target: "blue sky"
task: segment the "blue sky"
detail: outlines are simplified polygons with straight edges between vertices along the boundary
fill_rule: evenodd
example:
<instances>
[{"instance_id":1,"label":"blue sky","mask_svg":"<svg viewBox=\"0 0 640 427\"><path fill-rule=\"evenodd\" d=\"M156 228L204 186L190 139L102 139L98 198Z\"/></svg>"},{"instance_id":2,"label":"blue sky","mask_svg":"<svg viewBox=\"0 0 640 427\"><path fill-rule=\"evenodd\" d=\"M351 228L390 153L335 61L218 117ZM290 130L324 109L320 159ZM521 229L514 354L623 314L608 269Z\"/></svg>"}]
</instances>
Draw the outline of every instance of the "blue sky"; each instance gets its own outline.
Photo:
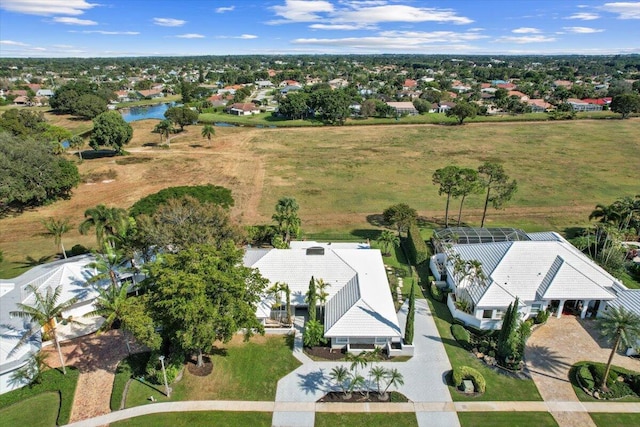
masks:
<instances>
[{"instance_id":1,"label":"blue sky","mask_svg":"<svg viewBox=\"0 0 640 427\"><path fill-rule=\"evenodd\" d=\"M150 0L0 0L0 57L63 57L180 55L339 53L500 54L591 54L640 53L640 1L542 0L440 0L434 1L412 0Z\"/></svg>"}]
</instances>

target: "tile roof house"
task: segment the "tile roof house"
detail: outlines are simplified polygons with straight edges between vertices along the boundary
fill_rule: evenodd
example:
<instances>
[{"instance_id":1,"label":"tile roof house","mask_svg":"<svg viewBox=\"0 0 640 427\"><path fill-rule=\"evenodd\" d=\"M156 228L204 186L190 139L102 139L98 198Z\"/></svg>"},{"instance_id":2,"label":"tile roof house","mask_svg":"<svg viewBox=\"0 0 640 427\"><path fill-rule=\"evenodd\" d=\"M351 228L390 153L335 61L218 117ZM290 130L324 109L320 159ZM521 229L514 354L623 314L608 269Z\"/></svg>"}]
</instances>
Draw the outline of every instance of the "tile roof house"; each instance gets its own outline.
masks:
<instances>
[{"instance_id":1,"label":"tile roof house","mask_svg":"<svg viewBox=\"0 0 640 427\"><path fill-rule=\"evenodd\" d=\"M136 93L140 98L147 99L151 99L160 98L164 97L164 93L160 90L154 89L151 89L147 90L140 90L136 91Z\"/></svg>"},{"instance_id":2,"label":"tile roof house","mask_svg":"<svg viewBox=\"0 0 640 427\"><path fill-rule=\"evenodd\" d=\"M291 249L247 249L244 258L245 266L255 268L272 283L283 282L289 286L291 294L291 305L297 307L306 307L305 297L311 277L322 280L329 285L326 290L328 294L324 312L324 336L330 339L333 348L356 348L360 345L382 347L401 341L401 332L380 250L370 248L367 244L349 243L321 243L310 241L301 242L291 242ZM257 317L266 322L272 315L272 307L275 301L273 295L265 295L257 310Z\"/></svg>"},{"instance_id":3,"label":"tile roof house","mask_svg":"<svg viewBox=\"0 0 640 427\"><path fill-rule=\"evenodd\" d=\"M234 103L229 107L228 112L235 115L248 115L259 114L260 112L259 108L253 103Z\"/></svg>"},{"instance_id":4,"label":"tile roof house","mask_svg":"<svg viewBox=\"0 0 640 427\"><path fill-rule=\"evenodd\" d=\"M601 111L604 107L601 105L589 103L582 100L573 98L568 98L567 103L572 106L573 111L587 112L594 111Z\"/></svg>"},{"instance_id":5,"label":"tile roof house","mask_svg":"<svg viewBox=\"0 0 640 427\"><path fill-rule=\"evenodd\" d=\"M499 329L507 307L518 297L520 304L519 311L524 318L536 316L539 311L555 308L558 318L566 307L574 310L583 317L601 313L607 302L615 299L617 290L623 287L621 283L558 234L550 233L527 233L527 240L463 244L453 244L431 258L430 265L436 280L453 291L449 296L448 305L454 317L481 329ZM463 265L458 259L464 262L479 261L484 276L462 271L456 264Z\"/></svg>"},{"instance_id":6,"label":"tile roof house","mask_svg":"<svg viewBox=\"0 0 640 427\"><path fill-rule=\"evenodd\" d=\"M416 89L418 85L416 80L408 79L407 78L403 84L403 90L407 91L408 90L412 90Z\"/></svg>"},{"instance_id":7,"label":"tile roof house","mask_svg":"<svg viewBox=\"0 0 640 427\"><path fill-rule=\"evenodd\" d=\"M412 102L386 102L386 104L394 109L398 115L408 114L409 115L417 115L419 114Z\"/></svg>"}]
</instances>

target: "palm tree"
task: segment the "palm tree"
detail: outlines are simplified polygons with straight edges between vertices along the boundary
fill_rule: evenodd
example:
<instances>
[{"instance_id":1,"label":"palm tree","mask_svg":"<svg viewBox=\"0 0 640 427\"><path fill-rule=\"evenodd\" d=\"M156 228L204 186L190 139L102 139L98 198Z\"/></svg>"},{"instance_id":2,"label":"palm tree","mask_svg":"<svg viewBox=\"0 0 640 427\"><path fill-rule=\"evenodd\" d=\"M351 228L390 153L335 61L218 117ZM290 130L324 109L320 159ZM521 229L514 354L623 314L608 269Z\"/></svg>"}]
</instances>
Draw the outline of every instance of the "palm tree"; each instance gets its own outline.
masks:
<instances>
[{"instance_id":1,"label":"palm tree","mask_svg":"<svg viewBox=\"0 0 640 427\"><path fill-rule=\"evenodd\" d=\"M358 354L351 353L347 353L345 360L351 362L350 369L354 371L356 376L358 373L358 367L365 368L369 361L368 355L364 350Z\"/></svg>"},{"instance_id":2,"label":"palm tree","mask_svg":"<svg viewBox=\"0 0 640 427\"><path fill-rule=\"evenodd\" d=\"M277 282L269 289L269 293L275 295L276 299L276 304L280 307L281 303L280 293L283 292L285 296L286 318L286 323L291 325L291 311L290 288L286 283L282 282Z\"/></svg>"},{"instance_id":3,"label":"palm tree","mask_svg":"<svg viewBox=\"0 0 640 427\"><path fill-rule=\"evenodd\" d=\"M278 230L283 236L283 238L288 245L290 241L291 236L297 236L299 232L301 222L299 216L298 217L299 206L295 198L289 197L282 197L278 202L275 208L276 212L273 214L272 219L277 222L278 226L277 225Z\"/></svg>"},{"instance_id":4,"label":"palm tree","mask_svg":"<svg viewBox=\"0 0 640 427\"><path fill-rule=\"evenodd\" d=\"M43 234L47 236L51 236L54 240L55 245L60 247L64 258L66 259L67 257L62 240L62 236L66 233L71 230L72 226L69 223L69 219L58 220L51 217L47 219L42 221L42 223L45 227L47 231Z\"/></svg>"},{"instance_id":5,"label":"palm tree","mask_svg":"<svg viewBox=\"0 0 640 427\"><path fill-rule=\"evenodd\" d=\"M120 267L128 260L122 251L114 248L107 243L104 243L103 248L103 253L96 253L96 260L88 264L86 267L95 269L98 273L87 280L87 283L92 284L107 279L111 281L111 285L114 289L119 287L118 273L127 269Z\"/></svg>"},{"instance_id":6,"label":"palm tree","mask_svg":"<svg viewBox=\"0 0 640 427\"><path fill-rule=\"evenodd\" d=\"M380 244L384 256L390 256L391 249L399 245L400 241L399 237L389 230L383 230L380 235L376 241Z\"/></svg>"},{"instance_id":7,"label":"palm tree","mask_svg":"<svg viewBox=\"0 0 640 427\"><path fill-rule=\"evenodd\" d=\"M128 286L124 284L115 285L111 284L106 288L97 287L98 297L94 300L93 304L95 308L94 310L85 314L84 317L102 316L106 319L98 331L102 332L111 329L115 322L122 323L123 318L123 314L128 296Z\"/></svg>"},{"instance_id":8,"label":"palm tree","mask_svg":"<svg viewBox=\"0 0 640 427\"><path fill-rule=\"evenodd\" d=\"M74 297L62 303L58 303L62 289L61 285L55 288L48 287L45 294L40 293L36 286L30 285L27 287L28 293L33 293L34 302L33 306L20 303L16 304L19 310L10 312L10 315L23 319L28 319L32 322L32 326L26 331L12 351L12 353L26 343L29 339L43 330L50 335L54 342L58 353L63 372L66 375L65 365L56 332L56 319L62 316L63 312L69 309L77 302L77 298Z\"/></svg>"},{"instance_id":9,"label":"palm tree","mask_svg":"<svg viewBox=\"0 0 640 427\"><path fill-rule=\"evenodd\" d=\"M86 235L91 228L95 228L97 244L102 247L105 242L106 237L115 235L127 226L127 213L124 209L118 208L108 208L102 204L92 208L87 209L84 214L85 220L80 224L79 228L80 234Z\"/></svg>"},{"instance_id":10,"label":"palm tree","mask_svg":"<svg viewBox=\"0 0 640 427\"><path fill-rule=\"evenodd\" d=\"M381 380L382 380L387 377L388 373L386 369L379 365L376 365L370 370L370 374L373 379L376 383L376 389L379 396L382 396L381 387L380 388Z\"/></svg>"},{"instance_id":11,"label":"palm tree","mask_svg":"<svg viewBox=\"0 0 640 427\"><path fill-rule=\"evenodd\" d=\"M209 142L209 146L211 143L211 139L215 134L215 130L213 126L206 124L208 125L204 125L201 134L203 138L207 138Z\"/></svg>"},{"instance_id":12,"label":"palm tree","mask_svg":"<svg viewBox=\"0 0 640 427\"><path fill-rule=\"evenodd\" d=\"M323 279L319 278L320 279L315 279L316 285L316 298L320 304L321 312L321 318L324 323L324 310L327 299L329 295L326 289L331 286L329 283L325 283Z\"/></svg>"},{"instance_id":13,"label":"palm tree","mask_svg":"<svg viewBox=\"0 0 640 427\"><path fill-rule=\"evenodd\" d=\"M332 369L329 375L330 378L338 384L344 394L345 397L347 397L349 389L345 386L347 381L350 377L348 370L344 366L340 365L342 366L337 366Z\"/></svg>"},{"instance_id":14,"label":"palm tree","mask_svg":"<svg viewBox=\"0 0 640 427\"><path fill-rule=\"evenodd\" d=\"M632 346L636 344L636 340L640 337L640 316L622 307L608 307L607 311L598 321L602 335L613 341L613 345L602 380L601 389L607 390L607 381L615 353L616 353L621 342L628 346Z\"/></svg>"},{"instance_id":15,"label":"palm tree","mask_svg":"<svg viewBox=\"0 0 640 427\"><path fill-rule=\"evenodd\" d=\"M383 392L383 395L386 395L388 390L391 386L397 387L404 384L404 380L403 375L396 369L398 368L394 368L387 371L387 377L386 375L387 384Z\"/></svg>"},{"instance_id":16,"label":"palm tree","mask_svg":"<svg viewBox=\"0 0 640 427\"><path fill-rule=\"evenodd\" d=\"M158 132L160 134L161 144L162 142L162 136L165 136L166 142L168 146L170 143L170 134L174 131L173 124L170 120L166 119L159 122L154 128L154 132Z\"/></svg>"},{"instance_id":17,"label":"palm tree","mask_svg":"<svg viewBox=\"0 0 640 427\"><path fill-rule=\"evenodd\" d=\"M82 156L82 152L81 150L84 145L84 140L81 136L77 135L76 135L69 139L69 147L77 150L77 153L81 161L82 160L83 160Z\"/></svg>"}]
</instances>

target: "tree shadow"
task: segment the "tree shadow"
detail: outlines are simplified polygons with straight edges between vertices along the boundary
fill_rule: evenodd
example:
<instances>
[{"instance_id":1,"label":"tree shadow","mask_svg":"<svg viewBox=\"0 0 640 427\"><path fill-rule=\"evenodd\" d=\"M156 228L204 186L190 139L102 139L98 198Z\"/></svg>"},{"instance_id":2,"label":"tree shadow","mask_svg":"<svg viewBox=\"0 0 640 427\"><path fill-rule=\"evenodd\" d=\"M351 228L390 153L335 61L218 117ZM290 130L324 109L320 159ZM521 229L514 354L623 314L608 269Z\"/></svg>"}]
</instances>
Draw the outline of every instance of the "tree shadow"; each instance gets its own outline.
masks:
<instances>
[{"instance_id":1,"label":"tree shadow","mask_svg":"<svg viewBox=\"0 0 640 427\"><path fill-rule=\"evenodd\" d=\"M98 149L100 150L88 150L83 152L83 160L90 160L97 159L114 157L119 154L114 150Z\"/></svg>"},{"instance_id":2,"label":"tree shadow","mask_svg":"<svg viewBox=\"0 0 640 427\"><path fill-rule=\"evenodd\" d=\"M373 229L355 229L351 231L351 234L358 237L362 239L366 239L375 240L379 237L382 231L383 230Z\"/></svg>"},{"instance_id":3,"label":"tree shadow","mask_svg":"<svg viewBox=\"0 0 640 427\"><path fill-rule=\"evenodd\" d=\"M603 349L612 349L612 344L607 337L603 336L598 329L597 321L592 319L580 319L578 316L576 319L580 325L591 337L598 346Z\"/></svg>"},{"instance_id":4,"label":"tree shadow","mask_svg":"<svg viewBox=\"0 0 640 427\"><path fill-rule=\"evenodd\" d=\"M22 267L33 267L44 264L50 261L53 257L53 255L47 255L36 259L30 256L26 256L25 261L20 262L16 262L16 264L20 265Z\"/></svg>"},{"instance_id":5,"label":"tree shadow","mask_svg":"<svg viewBox=\"0 0 640 427\"><path fill-rule=\"evenodd\" d=\"M585 232L587 229L584 227L567 227L564 229L564 233L567 239L570 239L578 237L583 236Z\"/></svg>"},{"instance_id":6,"label":"tree shadow","mask_svg":"<svg viewBox=\"0 0 640 427\"><path fill-rule=\"evenodd\" d=\"M565 381L567 381L565 375L572 365L562 359L559 353L547 347L540 346L534 345L536 346L526 346L525 354L528 370L537 374Z\"/></svg>"},{"instance_id":7,"label":"tree shadow","mask_svg":"<svg viewBox=\"0 0 640 427\"><path fill-rule=\"evenodd\" d=\"M319 390L324 390L327 385L327 381L323 369L318 369L317 371L313 371L306 374L297 373L299 380L299 387L307 394L312 394Z\"/></svg>"},{"instance_id":8,"label":"tree shadow","mask_svg":"<svg viewBox=\"0 0 640 427\"><path fill-rule=\"evenodd\" d=\"M141 145L144 147L157 147L161 144L159 143L152 142L148 142Z\"/></svg>"}]
</instances>

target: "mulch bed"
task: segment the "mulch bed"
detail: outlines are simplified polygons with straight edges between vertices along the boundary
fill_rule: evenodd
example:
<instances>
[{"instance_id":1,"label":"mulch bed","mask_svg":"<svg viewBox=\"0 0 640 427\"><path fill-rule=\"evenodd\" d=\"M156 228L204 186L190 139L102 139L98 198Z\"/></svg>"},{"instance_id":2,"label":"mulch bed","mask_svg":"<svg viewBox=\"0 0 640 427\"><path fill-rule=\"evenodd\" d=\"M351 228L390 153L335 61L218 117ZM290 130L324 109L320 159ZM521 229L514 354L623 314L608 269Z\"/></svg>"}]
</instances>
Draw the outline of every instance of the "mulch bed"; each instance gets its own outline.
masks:
<instances>
[{"instance_id":1,"label":"mulch bed","mask_svg":"<svg viewBox=\"0 0 640 427\"><path fill-rule=\"evenodd\" d=\"M328 360L342 360L346 357L346 353L339 349L332 349L327 346L316 346L314 347L305 347L304 352L311 356Z\"/></svg>"},{"instance_id":2,"label":"mulch bed","mask_svg":"<svg viewBox=\"0 0 640 427\"><path fill-rule=\"evenodd\" d=\"M190 359L187 364L187 368L190 373L195 376L203 377L208 375L212 373L213 368L213 364L208 356L203 356L204 365L200 367L197 366L197 360L195 357Z\"/></svg>"},{"instance_id":3,"label":"mulch bed","mask_svg":"<svg viewBox=\"0 0 640 427\"><path fill-rule=\"evenodd\" d=\"M374 391L371 391L367 399L367 395L359 392L355 392L351 393L351 397L346 400L343 392L330 392L318 400L317 402L335 403L351 403L374 402L381 402L385 403L392 402L410 402L403 394L396 392L389 392L389 397L385 400L381 400L378 393Z\"/></svg>"}]
</instances>

